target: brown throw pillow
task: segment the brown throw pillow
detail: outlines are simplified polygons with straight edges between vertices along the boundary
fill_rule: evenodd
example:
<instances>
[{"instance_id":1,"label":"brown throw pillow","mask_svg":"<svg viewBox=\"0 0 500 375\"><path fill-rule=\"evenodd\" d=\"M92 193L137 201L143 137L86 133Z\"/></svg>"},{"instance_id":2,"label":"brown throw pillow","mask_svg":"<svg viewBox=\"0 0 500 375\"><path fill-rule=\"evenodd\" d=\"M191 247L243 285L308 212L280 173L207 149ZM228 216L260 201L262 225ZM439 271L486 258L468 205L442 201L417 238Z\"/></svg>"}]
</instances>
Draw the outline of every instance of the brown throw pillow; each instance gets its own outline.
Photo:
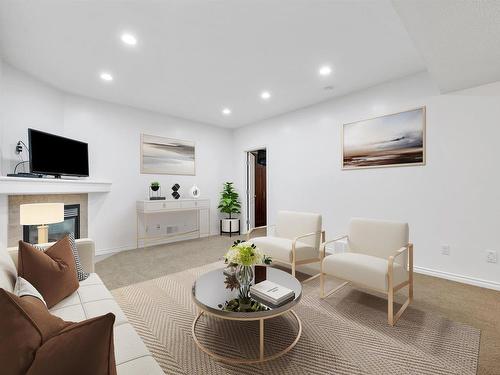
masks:
<instances>
[{"instance_id":1,"label":"brown throw pillow","mask_svg":"<svg viewBox=\"0 0 500 375\"><path fill-rule=\"evenodd\" d=\"M71 325L49 340L39 349L27 375L65 375L69 374L76 375L116 375L116 367L114 355L113 334L113 325L116 318L112 313Z\"/></svg>"},{"instance_id":2,"label":"brown throw pillow","mask_svg":"<svg viewBox=\"0 0 500 375\"><path fill-rule=\"evenodd\" d=\"M61 374L84 375L90 374L97 375L116 375L116 368L113 343L113 325L116 317L111 313L78 323L66 322L61 319L50 314L45 305L40 299L30 296L18 297L0 288L0 373L15 375L27 374L34 375L57 375Z\"/></svg>"},{"instance_id":3,"label":"brown throw pillow","mask_svg":"<svg viewBox=\"0 0 500 375\"><path fill-rule=\"evenodd\" d=\"M75 262L73 255L69 238L66 236L44 251L39 250L30 244L21 241L19 242L18 263L18 275L28 281L40 292L47 304L47 307L50 308L77 290L79 286Z\"/></svg>"},{"instance_id":4,"label":"brown throw pillow","mask_svg":"<svg viewBox=\"0 0 500 375\"><path fill-rule=\"evenodd\" d=\"M40 299L32 296L28 296L18 297L0 288L0 361L2 369L2 373L9 374L25 374L33 361L37 350L42 344L66 327L72 324L50 314L45 305Z\"/></svg>"}]
</instances>

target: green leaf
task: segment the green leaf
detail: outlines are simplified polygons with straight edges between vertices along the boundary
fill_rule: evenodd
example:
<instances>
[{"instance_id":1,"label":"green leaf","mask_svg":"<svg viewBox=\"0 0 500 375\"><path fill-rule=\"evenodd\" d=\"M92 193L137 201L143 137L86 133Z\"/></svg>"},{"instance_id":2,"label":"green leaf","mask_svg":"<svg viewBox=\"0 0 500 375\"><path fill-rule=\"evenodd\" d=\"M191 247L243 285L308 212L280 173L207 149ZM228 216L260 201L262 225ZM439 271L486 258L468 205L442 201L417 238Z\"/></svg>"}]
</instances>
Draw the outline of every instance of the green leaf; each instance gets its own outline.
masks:
<instances>
[{"instance_id":1,"label":"green leaf","mask_svg":"<svg viewBox=\"0 0 500 375\"><path fill-rule=\"evenodd\" d=\"M228 215L235 214L240 214L241 204L239 201L239 196L235 189L234 190L233 182L227 182L223 184L223 189L220 194L221 195L219 203L218 208L220 212L230 214Z\"/></svg>"}]
</instances>

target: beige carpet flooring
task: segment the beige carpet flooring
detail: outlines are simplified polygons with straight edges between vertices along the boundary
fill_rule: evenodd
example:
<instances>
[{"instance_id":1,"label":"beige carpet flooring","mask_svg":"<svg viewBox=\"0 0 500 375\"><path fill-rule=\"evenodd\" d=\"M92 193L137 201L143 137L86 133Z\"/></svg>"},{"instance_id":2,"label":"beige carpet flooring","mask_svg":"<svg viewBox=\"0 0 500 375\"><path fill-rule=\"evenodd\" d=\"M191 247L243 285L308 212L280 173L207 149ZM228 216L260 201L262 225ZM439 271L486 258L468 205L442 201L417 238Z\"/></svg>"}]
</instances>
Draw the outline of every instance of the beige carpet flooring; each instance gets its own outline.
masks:
<instances>
[{"instance_id":1,"label":"beige carpet flooring","mask_svg":"<svg viewBox=\"0 0 500 375\"><path fill-rule=\"evenodd\" d=\"M151 279L220 260L235 240L242 237L227 237L214 236L203 239L191 240L121 252L96 263L96 271L109 289L113 289Z\"/></svg>"},{"instance_id":2,"label":"beige carpet flooring","mask_svg":"<svg viewBox=\"0 0 500 375\"><path fill-rule=\"evenodd\" d=\"M303 299L294 309L303 324L302 336L298 343L287 355L263 364L247 365L231 365L216 361L198 349L191 336L191 323L197 311L191 299L191 286L198 276L210 270L222 267L222 261L114 290L113 295L154 356L167 374L356 374L465 374L475 374L477 369L480 334L479 330L467 325L449 320L436 314L426 312L410 307L395 327L388 326L386 320L386 300L348 287L326 300L320 300L318 293L318 280L304 284ZM255 357L258 352L258 322L229 322L214 318L203 318L197 332L201 341L220 354L232 356ZM269 354L286 347L293 341L297 328L294 320L284 317L266 321L266 344Z\"/></svg>"},{"instance_id":3,"label":"beige carpet flooring","mask_svg":"<svg viewBox=\"0 0 500 375\"><path fill-rule=\"evenodd\" d=\"M415 274L415 299L411 308L440 315L454 321L465 323L481 330L481 340L478 371L479 375L500 375L500 292L481 288L423 275ZM215 236L207 239L187 241L143 249L132 250L115 254L96 264L96 270L110 290L113 289L152 279L209 263L219 260L227 248L235 238L221 237Z\"/></svg>"}]
</instances>

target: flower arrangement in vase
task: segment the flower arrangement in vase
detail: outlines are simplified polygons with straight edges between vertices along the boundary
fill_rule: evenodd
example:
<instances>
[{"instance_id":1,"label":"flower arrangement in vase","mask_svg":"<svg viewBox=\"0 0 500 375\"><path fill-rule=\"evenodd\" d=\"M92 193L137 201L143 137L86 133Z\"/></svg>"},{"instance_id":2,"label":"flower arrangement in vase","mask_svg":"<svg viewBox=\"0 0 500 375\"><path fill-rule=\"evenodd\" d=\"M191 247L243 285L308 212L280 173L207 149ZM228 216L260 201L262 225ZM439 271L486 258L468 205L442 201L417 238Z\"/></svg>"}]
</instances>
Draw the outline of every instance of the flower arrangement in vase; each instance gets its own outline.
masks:
<instances>
[{"instance_id":1,"label":"flower arrangement in vase","mask_svg":"<svg viewBox=\"0 0 500 375\"><path fill-rule=\"evenodd\" d=\"M245 299L249 299L250 286L253 280L254 276L253 266L261 264L270 264L272 260L270 257L262 253L254 244L237 240L229 250L224 257L225 263L229 265L229 267L235 267L235 275L239 284L240 298Z\"/></svg>"}]
</instances>

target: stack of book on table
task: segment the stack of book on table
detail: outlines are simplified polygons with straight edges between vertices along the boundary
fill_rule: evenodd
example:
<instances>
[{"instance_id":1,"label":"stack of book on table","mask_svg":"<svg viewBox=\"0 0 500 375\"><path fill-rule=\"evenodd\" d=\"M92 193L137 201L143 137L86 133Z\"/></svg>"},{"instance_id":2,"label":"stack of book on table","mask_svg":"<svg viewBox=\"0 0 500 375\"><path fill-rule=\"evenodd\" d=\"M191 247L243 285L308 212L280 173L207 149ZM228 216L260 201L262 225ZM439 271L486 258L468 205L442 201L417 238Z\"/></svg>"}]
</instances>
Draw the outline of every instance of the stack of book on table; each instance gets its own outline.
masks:
<instances>
[{"instance_id":1,"label":"stack of book on table","mask_svg":"<svg viewBox=\"0 0 500 375\"><path fill-rule=\"evenodd\" d=\"M279 306L289 301L295 297L294 291L290 289L280 285L268 280L265 280L261 282L251 286L250 291L251 296L256 299L277 306Z\"/></svg>"}]
</instances>

